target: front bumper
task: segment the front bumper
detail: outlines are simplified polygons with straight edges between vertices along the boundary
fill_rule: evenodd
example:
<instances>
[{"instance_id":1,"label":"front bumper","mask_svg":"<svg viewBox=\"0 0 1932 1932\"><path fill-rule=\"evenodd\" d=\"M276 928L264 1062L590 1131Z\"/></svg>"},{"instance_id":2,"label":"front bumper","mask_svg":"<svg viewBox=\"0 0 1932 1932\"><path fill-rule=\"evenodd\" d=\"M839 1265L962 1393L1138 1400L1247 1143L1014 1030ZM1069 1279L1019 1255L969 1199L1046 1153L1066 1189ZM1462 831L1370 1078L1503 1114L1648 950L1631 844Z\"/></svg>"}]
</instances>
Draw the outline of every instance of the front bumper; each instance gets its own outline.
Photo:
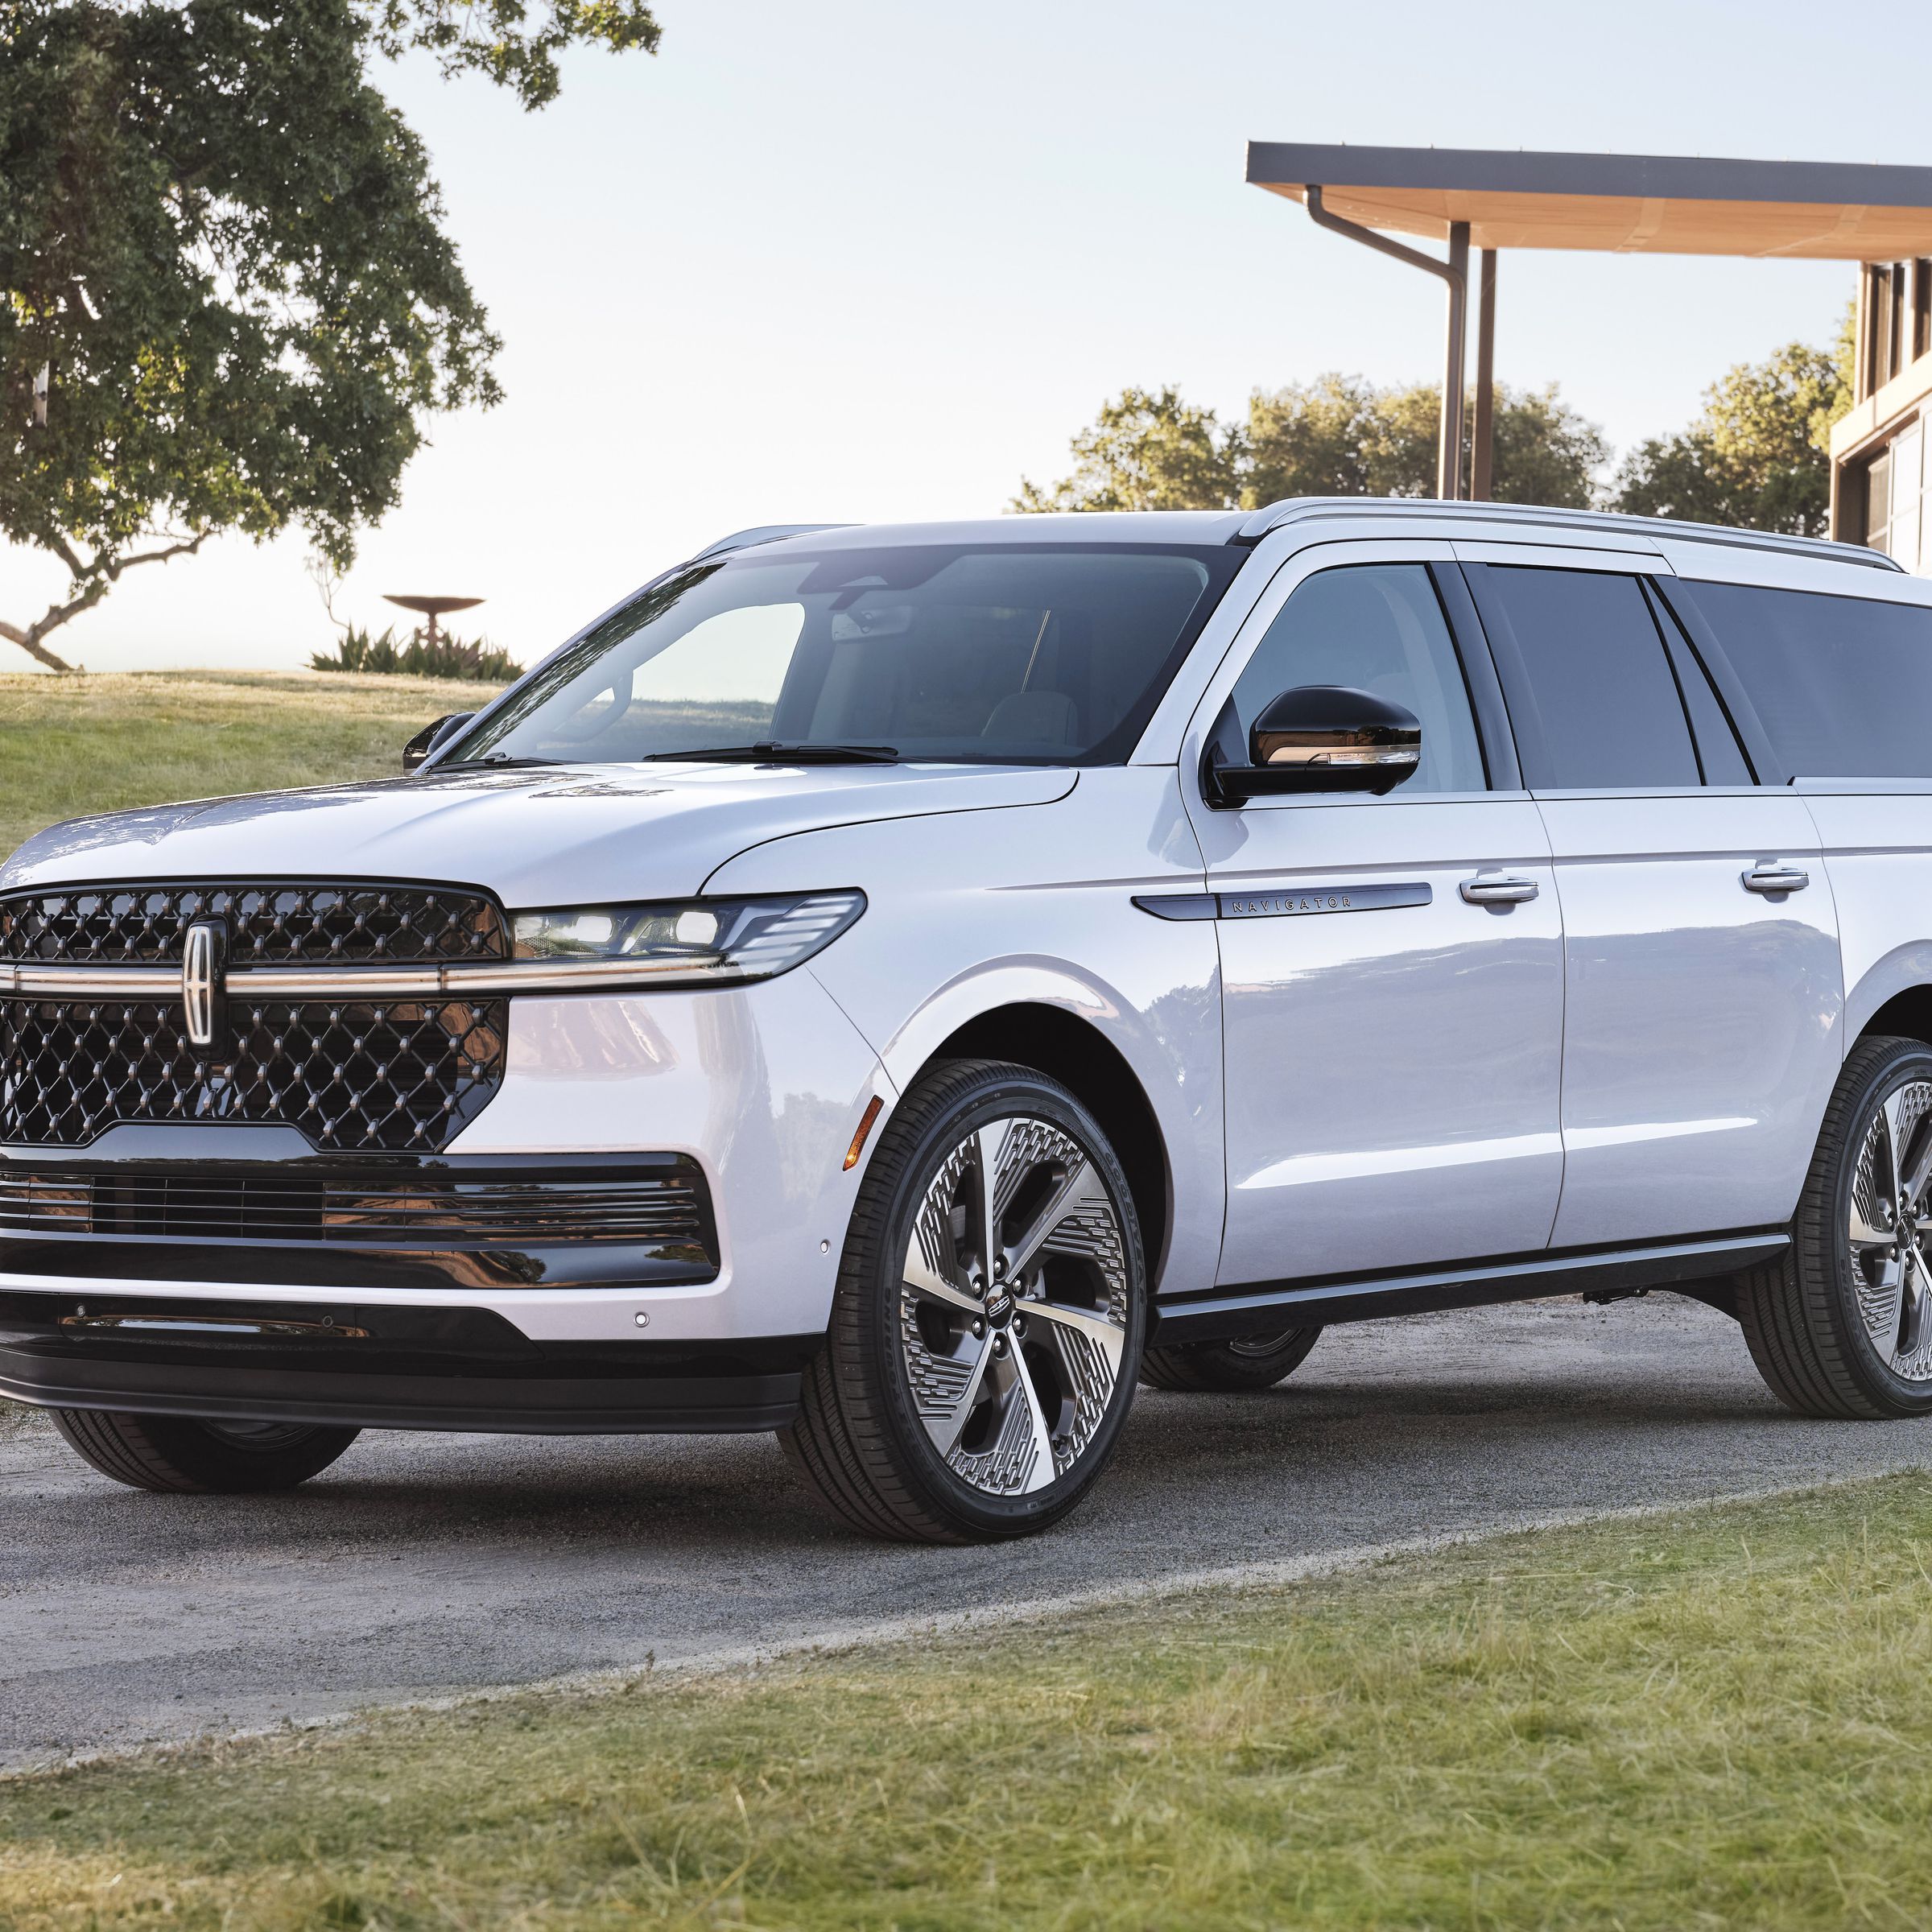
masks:
<instances>
[{"instance_id":1,"label":"front bumper","mask_svg":"<svg viewBox=\"0 0 1932 1932\"><path fill-rule=\"evenodd\" d=\"M757 985L680 994L521 998L513 1001L503 1088L436 1166L444 1174L619 1171L645 1156L694 1164L706 1184L708 1253L698 1257L606 1239L531 1245L144 1235L107 1220L80 1234L0 1232L0 1394L41 1405L387 1426L576 1433L771 1428L790 1417L803 1363L827 1327L838 1260L861 1170L846 1170L843 1157L871 1098L894 1099L874 1054L806 968ZM61 1328L68 1315L163 1317L171 1310L363 1328L365 1338L312 1346L156 1340L163 1331ZM213 1126L142 1129L130 1176L145 1162L231 1177L261 1166L260 1130ZM0 1163L0 1173L38 1166L111 1167L96 1149ZM422 1324L453 1319L469 1338L460 1348L418 1348Z\"/></svg>"},{"instance_id":2,"label":"front bumper","mask_svg":"<svg viewBox=\"0 0 1932 1932\"><path fill-rule=\"evenodd\" d=\"M543 1435L762 1431L785 1426L796 1411L801 1372L822 1339L816 1335L769 1337L720 1348L642 1342L619 1346L534 1343L493 1313L477 1308L194 1299L157 1303L151 1296L0 1294L0 1395L34 1406L245 1421Z\"/></svg>"}]
</instances>

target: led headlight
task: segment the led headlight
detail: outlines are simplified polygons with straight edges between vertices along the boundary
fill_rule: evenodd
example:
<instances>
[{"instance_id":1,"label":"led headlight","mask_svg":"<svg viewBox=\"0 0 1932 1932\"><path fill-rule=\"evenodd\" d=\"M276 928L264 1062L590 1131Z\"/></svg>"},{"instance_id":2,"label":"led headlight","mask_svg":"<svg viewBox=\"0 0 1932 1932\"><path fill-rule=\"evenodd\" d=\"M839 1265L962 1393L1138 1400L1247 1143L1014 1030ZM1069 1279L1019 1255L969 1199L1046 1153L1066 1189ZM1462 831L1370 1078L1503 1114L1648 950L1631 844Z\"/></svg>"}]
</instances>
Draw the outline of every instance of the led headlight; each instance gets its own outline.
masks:
<instances>
[{"instance_id":1,"label":"led headlight","mask_svg":"<svg viewBox=\"0 0 1932 1932\"><path fill-rule=\"evenodd\" d=\"M863 893L849 890L796 895L563 908L514 914L514 951L518 980L565 983L578 976L606 985L621 980L666 985L694 985L764 979L783 972L817 953L850 927L866 908Z\"/></svg>"}]
</instances>

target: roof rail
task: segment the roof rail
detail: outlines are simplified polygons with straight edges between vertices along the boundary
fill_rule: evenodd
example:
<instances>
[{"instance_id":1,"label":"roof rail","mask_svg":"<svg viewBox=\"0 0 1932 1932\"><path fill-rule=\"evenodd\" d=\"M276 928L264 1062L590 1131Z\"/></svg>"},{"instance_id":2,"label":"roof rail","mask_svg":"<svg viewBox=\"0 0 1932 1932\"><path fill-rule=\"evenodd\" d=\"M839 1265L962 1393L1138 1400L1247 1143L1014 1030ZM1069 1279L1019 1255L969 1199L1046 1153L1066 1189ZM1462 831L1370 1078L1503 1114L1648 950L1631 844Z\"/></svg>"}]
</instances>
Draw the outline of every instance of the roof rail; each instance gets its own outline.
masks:
<instances>
[{"instance_id":1,"label":"roof rail","mask_svg":"<svg viewBox=\"0 0 1932 1932\"><path fill-rule=\"evenodd\" d=\"M852 526L844 522L817 522L753 526L729 534L701 550L690 560L695 562L757 545L822 530Z\"/></svg>"},{"instance_id":2,"label":"roof rail","mask_svg":"<svg viewBox=\"0 0 1932 1932\"><path fill-rule=\"evenodd\" d=\"M1501 520L1546 527L1622 531L1657 539L1698 542L1825 558L1898 572L1903 568L1883 552L1844 542L1728 527L1670 518L1471 501L1447 502L1426 498L1302 497L1283 500L1253 512L1229 541L1250 546L1277 529L1300 522L1360 515L1371 505L1377 517L1405 516L1491 522Z\"/></svg>"}]
</instances>

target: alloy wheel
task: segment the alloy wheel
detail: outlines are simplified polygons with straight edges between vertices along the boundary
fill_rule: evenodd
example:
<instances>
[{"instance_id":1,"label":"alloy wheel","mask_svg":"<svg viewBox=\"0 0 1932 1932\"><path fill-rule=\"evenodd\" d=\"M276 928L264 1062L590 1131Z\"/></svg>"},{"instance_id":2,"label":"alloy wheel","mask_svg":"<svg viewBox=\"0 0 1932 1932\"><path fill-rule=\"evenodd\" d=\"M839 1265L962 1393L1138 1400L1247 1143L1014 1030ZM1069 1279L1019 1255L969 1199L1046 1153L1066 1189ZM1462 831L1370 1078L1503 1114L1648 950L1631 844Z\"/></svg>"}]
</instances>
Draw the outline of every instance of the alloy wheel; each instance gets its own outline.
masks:
<instances>
[{"instance_id":1,"label":"alloy wheel","mask_svg":"<svg viewBox=\"0 0 1932 1932\"><path fill-rule=\"evenodd\" d=\"M1909 1078L1890 1089L1872 1114L1853 1172L1847 1231L1858 1310L1875 1351L1890 1372L1910 1382L1932 1382L1932 1081Z\"/></svg>"},{"instance_id":2,"label":"alloy wheel","mask_svg":"<svg viewBox=\"0 0 1932 1932\"><path fill-rule=\"evenodd\" d=\"M917 1414L935 1451L957 1478L989 1496L1016 1496L1043 1489L1074 1469L1106 1418L1121 1371L1129 1332L1129 1274L1120 1220L1105 1182L1077 1140L1052 1121L1017 1113L978 1127L958 1141L939 1166L913 1218L902 1269L898 1322L902 1360Z\"/></svg>"}]
</instances>

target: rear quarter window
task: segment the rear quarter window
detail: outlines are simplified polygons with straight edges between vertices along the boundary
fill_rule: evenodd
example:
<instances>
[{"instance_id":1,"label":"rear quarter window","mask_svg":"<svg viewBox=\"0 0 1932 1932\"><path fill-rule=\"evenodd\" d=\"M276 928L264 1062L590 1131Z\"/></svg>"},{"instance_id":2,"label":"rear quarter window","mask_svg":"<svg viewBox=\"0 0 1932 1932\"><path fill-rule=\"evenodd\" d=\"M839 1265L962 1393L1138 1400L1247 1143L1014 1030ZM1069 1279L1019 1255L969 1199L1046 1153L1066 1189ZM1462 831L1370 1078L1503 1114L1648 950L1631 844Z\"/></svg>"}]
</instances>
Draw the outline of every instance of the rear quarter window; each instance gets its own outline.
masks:
<instances>
[{"instance_id":1,"label":"rear quarter window","mask_svg":"<svg viewBox=\"0 0 1932 1932\"><path fill-rule=\"evenodd\" d=\"M1932 779L1932 608L1823 593L1678 580L1715 634L1785 770L1795 777Z\"/></svg>"}]
</instances>

